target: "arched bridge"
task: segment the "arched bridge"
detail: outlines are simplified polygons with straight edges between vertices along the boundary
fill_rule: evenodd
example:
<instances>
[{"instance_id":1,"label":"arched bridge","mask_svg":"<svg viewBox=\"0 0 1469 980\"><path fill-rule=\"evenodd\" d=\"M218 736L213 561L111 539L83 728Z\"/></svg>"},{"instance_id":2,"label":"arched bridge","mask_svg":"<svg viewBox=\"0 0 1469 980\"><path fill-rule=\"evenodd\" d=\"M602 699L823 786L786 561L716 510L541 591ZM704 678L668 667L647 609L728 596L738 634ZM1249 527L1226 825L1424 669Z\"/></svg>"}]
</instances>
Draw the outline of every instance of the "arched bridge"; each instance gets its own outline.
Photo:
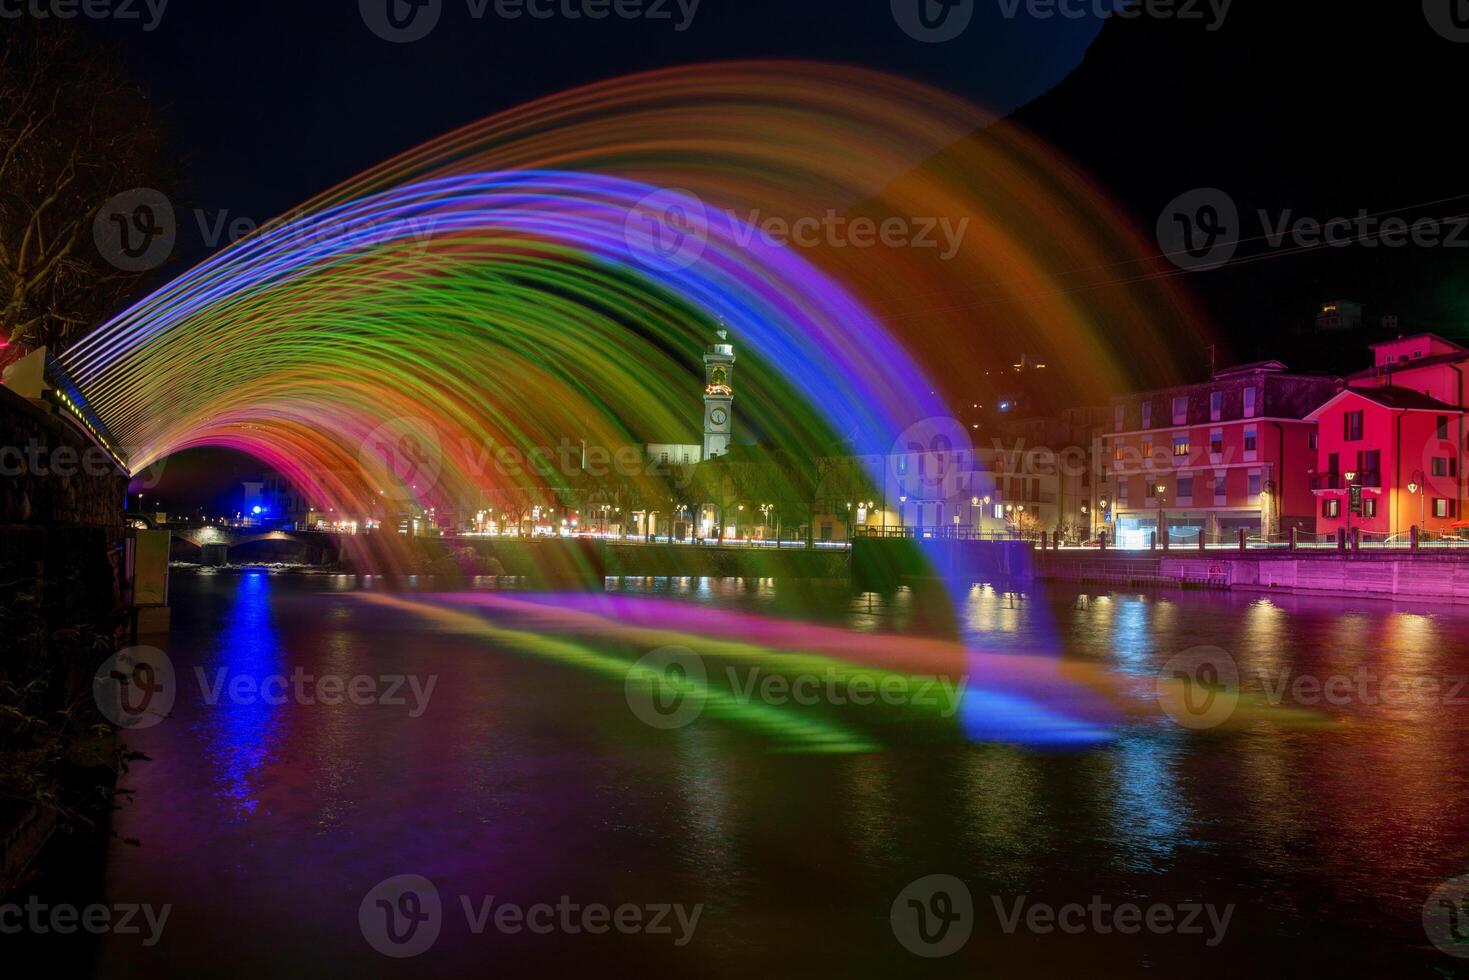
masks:
<instances>
[{"instance_id":1,"label":"arched bridge","mask_svg":"<svg viewBox=\"0 0 1469 980\"><path fill-rule=\"evenodd\" d=\"M324 565L340 558L341 544L340 535L327 532L254 528L238 528L211 524L191 525L163 525L172 535L170 554L172 560L214 565L285 562Z\"/></svg>"}]
</instances>

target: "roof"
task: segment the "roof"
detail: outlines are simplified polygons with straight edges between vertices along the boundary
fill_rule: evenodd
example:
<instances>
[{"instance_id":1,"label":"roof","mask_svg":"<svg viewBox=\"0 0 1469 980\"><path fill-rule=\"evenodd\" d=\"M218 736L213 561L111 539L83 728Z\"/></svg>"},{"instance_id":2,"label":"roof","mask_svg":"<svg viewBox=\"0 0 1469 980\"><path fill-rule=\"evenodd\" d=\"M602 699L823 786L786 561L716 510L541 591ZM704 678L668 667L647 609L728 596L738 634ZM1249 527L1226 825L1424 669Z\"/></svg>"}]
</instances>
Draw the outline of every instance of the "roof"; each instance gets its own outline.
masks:
<instances>
[{"instance_id":1,"label":"roof","mask_svg":"<svg viewBox=\"0 0 1469 980\"><path fill-rule=\"evenodd\" d=\"M1367 378L1462 361L1469 358L1469 349L1460 349L1455 351L1404 361L1391 362L1366 369L1347 376L1352 379Z\"/></svg>"},{"instance_id":2,"label":"roof","mask_svg":"<svg viewBox=\"0 0 1469 980\"><path fill-rule=\"evenodd\" d=\"M1428 411L1458 414L1463 410L1415 390L1395 387L1362 388L1347 387L1307 416L1307 420L1317 420L1334 404L1348 396L1358 396L1393 410L1412 411Z\"/></svg>"},{"instance_id":3,"label":"roof","mask_svg":"<svg viewBox=\"0 0 1469 980\"><path fill-rule=\"evenodd\" d=\"M1462 345L1431 332L1421 332L1416 334L1406 335L1401 335L1393 339L1370 344L1368 349L1376 349L1380 347L1394 345L1408 341L1416 340L1425 338L1435 340L1462 350Z\"/></svg>"},{"instance_id":4,"label":"roof","mask_svg":"<svg viewBox=\"0 0 1469 980\"><path fill-rule=\"evenodd\" d=\"M1277 360L1264 360L1230 367L1219 370L1212 376L1216 379L1232 376L1260 372L1282 373L1290 370L1286 364Z\"/></svg>"}]
</instances>

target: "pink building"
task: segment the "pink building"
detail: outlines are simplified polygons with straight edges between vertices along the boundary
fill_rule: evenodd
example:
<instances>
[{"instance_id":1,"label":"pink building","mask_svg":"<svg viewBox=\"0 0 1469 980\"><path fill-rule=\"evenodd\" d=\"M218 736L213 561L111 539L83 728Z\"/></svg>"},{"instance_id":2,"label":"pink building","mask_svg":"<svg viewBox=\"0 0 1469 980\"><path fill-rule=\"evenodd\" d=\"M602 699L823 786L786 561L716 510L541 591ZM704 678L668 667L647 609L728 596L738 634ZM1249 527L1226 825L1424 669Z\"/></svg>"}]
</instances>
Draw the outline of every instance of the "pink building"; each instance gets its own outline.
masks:
<instances>
[{"instance_id":1,"label":"pink building","mask_svg":"<svg viewBox=\"0 0 1469 980\"><path fill-rule=\"evenodd\" d=\"M1165 524L1172 544L1234 539L1242 529L1253 535L1280 536L1295 528L1314 530L1316 506L1309 475L1316 457L1315 425L1307 418L1338 389L1334 378L1290 374L1284 363L1268 361L1220 371L1208 382L1113 398L1111 428L1104 436L1111 498L1105 510L1112 539L1124 548L1141 546Z\"/></svg>"},{"instance_id":2,"label":"pink building","mask_svg":"<svg viewBox=\"0 0 1469 980\"><path fill-rule=\"evenodd\" d=\"M1455 533L1465 520L1465 489L1462 458L1466 443L1466 374L1469 370L1469 350L1429 333L1373 345L1374 366L1346 379L1346 387L1309 416L1320 427L1314 481L1319 530L1328 534L1349 526L1377 535L1406 537L1414 525L1435 533Z\"/></svg>"}]
</instances>

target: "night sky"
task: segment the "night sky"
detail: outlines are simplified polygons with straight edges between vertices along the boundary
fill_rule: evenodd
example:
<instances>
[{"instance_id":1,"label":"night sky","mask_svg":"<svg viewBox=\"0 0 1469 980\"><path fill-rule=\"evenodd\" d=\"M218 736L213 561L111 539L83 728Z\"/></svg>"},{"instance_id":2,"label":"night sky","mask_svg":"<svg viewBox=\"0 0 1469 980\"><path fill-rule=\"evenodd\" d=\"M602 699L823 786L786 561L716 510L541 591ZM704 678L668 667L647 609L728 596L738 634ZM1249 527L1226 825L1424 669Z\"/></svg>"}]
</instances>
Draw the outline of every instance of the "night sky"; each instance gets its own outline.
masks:
<instances>
[{"instance_id":1,"label":"night sky","mask_svg":"<svg viewBox=\"0 0 1469 980\"><path fill-rule=\"evenodd\" d=\"M701 0L688 30L677 32L678 0L668 0L673 20L537 21L471 17L468 0L447 0L435 31L410 44L387 44L366 27L356 0L317 0L305 5L232 0L170 0L156 30L145 32L138 23L98 22L91 25L117 43L138 77L149 87L177 148L181 187L161 189L183 205L264 221L387 158L453 128L543 95L621 74L692 62L753 57L794 57L840 61L889 70L948 88L1002 114L1042 94L1074 68L1102 26L1099 19L1004 18L999 3L977 3L974 21L961 38L939 46L913 41L897 27L888 0ZM198 260L200 252L180 227L180 258Z\"/></svg>"}]
</instances>

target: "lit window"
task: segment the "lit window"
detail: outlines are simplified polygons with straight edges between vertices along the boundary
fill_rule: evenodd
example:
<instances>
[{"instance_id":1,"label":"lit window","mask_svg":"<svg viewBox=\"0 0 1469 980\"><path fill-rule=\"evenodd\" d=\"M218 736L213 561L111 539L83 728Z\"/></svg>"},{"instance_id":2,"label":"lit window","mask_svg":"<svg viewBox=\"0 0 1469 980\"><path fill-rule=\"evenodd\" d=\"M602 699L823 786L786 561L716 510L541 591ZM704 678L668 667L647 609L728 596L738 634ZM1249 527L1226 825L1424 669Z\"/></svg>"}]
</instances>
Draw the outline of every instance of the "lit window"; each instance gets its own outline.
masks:
<instances>
[{"instance_id":1,"label":"lit window","mask_svg":"<svg viewBox=\"0 0 1469 980\"><path fill-rule=\"evenodd\" d=\"M1364 517L1375 518L1378 512L1378 500L1374 497L1368 497L1363 500L1363 511Z\"/></svg>"},{"instance_id":2,"label":"lit window","mask_svg":"<svg viewBox=\"0 0 1469 980\"><path fill-rule=\"evenodd\" d=\"M1332 499L1328 499L1323 502L1323 517L1328 518L1339 518L1341 502L1339 499Z\"/></svg>"},{"instance_id":3,"label":"lit window","mask_svg":"<svg viewBox=\"0 0 1469 980\"><path fill-rule=\"evenodd\" d=\"M1175 458L1182 457L1187 457L1190 453L1190 444L1188 436L1175 436L1173 442L1173 454Z\"/></svg>"}]
</instances>

